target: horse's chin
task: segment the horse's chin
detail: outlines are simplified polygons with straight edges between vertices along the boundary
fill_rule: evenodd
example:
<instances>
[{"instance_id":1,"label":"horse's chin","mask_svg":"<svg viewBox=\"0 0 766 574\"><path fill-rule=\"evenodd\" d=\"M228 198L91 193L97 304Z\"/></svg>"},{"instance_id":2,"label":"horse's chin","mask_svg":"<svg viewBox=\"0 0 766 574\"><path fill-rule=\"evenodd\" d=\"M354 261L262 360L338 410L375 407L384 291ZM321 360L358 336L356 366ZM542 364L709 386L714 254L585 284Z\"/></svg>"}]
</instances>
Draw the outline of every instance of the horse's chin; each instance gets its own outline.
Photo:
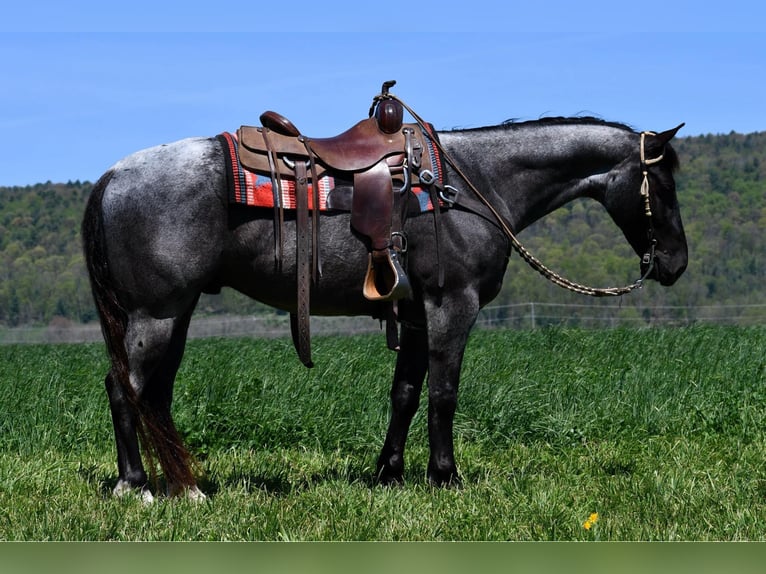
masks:
<instances>
[{"instance_id":1,"label":"horse's chin","mask_svg":"<svg viewBox=\"0 0 766 574\"><path fill-rule=\"evenodd\" d=\"M655 281L666 287L673 286L686 269L686 265L676 267L671 269L662 265L656 261L650 273L646 277ZM641 275L644 276L648 269L647 265L641 264Z\"/></svg>"},{"instance_id":2,"label":"horse's chin","mask_svg":"<svg viewBox=\"0 0 766 574\"><path fill-rule=\"evenodd\" d=\"M660 277L658 281L661 285L667 287L671 286L677 281L678 277L679 276L672 276L660 275Z\"/></svg>"}]
</instances>

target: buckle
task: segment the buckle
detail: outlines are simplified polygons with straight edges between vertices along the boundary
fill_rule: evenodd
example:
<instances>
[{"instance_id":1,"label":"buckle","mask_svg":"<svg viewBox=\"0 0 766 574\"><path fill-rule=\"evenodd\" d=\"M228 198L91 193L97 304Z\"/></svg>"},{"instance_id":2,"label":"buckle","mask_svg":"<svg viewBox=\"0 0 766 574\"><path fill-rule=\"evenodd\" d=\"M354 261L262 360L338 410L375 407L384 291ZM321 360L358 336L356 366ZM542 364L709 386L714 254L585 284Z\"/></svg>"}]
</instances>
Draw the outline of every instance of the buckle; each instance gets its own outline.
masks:
<instances>
[{"instance_id":1,"label":"buckle","mask_svg":"<svg viewBox=\"0 0 766 574\"><path fill-rule=\"evenodd\" d=\"M451 207L456 203L460 192L457 188L449 185L445 185L442 189L440 189L438 194L439 198Z\"/></svg>"},{"instance_id":2,"label":"buckle","mask_svg":"<svg viewBox=\"0 0 766 574\"><path fill-rule=\"evenodd\" d=\"M400 246L396 246L398 250L401 254L406 254L408 249L408 245L407 238L404 232L399 231L395 231L391 233L392 245L395 245L394 240L399 237Z\"/></svg>"},{"instance_id":3,"label":"buckle","mask_svg":"<svg viewBox=\"0 0 766 574\"><path fill-rule=\"evenodd\" d=\"M428 186L432 185L436 179L436 176L430 170L424 169L418 173L418 177L422 185Z\"/></svg>"}]
</instances>

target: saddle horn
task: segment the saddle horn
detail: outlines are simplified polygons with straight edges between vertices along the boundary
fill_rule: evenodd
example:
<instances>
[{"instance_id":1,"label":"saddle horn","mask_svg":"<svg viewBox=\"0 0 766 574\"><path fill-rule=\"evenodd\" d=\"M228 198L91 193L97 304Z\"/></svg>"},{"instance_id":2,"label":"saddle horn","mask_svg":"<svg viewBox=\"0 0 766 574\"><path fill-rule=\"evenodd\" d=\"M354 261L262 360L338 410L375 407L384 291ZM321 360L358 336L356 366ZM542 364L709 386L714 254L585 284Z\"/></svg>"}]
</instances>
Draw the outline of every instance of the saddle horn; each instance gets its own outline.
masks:
<instances>
[{"instance_id":1,"label":"saddle horn","mask_svg":"<svg viewBox=\"0 0 766 574\"><path fill-rule=\"evenodd\" d=\"M389 89L397 83L394 79L383 83L381 94L375 99L379 101L374 113L380 130L384 133L389 134L393 134L397 132L402 128L403 122L403 105L397 100L389 96Z\"/></svg>"}]
</instances>

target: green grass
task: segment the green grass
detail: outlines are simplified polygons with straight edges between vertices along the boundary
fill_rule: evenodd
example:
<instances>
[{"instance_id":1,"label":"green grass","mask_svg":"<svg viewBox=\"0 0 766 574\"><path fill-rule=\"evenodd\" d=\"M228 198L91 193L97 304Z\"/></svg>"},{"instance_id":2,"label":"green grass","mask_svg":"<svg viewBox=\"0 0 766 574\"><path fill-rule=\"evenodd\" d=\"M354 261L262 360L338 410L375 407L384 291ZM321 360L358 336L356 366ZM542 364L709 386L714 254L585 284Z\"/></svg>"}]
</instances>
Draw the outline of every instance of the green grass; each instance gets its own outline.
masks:
<instances>
[{"instance_id":1,"label":"green grass","mask_svg":"<svg viewBox=\"0 0 766 574\"><path fill-rule=\"evenodd\" d=\"M385 433L394 355L386 350L383 336L314 338L315 369L304 370L287 340L191 340L176 385L174 411L178 425L198 462L202 488L210 497L202 503L162 498L148 507L132 496L117 500L109 495L117 477L110 417L102 382L107 365L102 345L0 346L0 540L766 540L766 434L766 328L695 327L682 329L478 331L472 336L464 365L456 425L456 454L465 485L459 489L433 489L424 480L428 457L424 402L413 424L406 459L405 487L385 488L373 486L374 464ZM600 517L589 531L582 525L593 511Z\"/></svg>"}]
</instances>

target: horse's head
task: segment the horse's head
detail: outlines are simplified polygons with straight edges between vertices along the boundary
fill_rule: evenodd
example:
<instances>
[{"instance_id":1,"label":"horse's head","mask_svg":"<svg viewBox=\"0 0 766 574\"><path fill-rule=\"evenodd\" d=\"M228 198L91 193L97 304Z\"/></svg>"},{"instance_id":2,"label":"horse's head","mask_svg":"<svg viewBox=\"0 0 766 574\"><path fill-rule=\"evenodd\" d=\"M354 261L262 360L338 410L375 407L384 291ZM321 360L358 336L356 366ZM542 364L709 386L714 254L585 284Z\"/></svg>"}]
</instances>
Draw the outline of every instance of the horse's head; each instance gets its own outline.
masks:
<instances>
[{"instance_id":1,"label":"horse's head","mask_svg":"<svg viewBox=\"0 0 766 574\"><path fill-rule=\"evenodd\" d=\"M658 134L650 133L639 134L640 140L634 153L614 173L604 198L604 205L635 251L641 258L641 275L658 281L663 285L672 285L686 269L688 260L688 250L677 199L673 172L678 166L677 154L668 143L684 123L675 128Z\"/></svg>"}]
</instances>

